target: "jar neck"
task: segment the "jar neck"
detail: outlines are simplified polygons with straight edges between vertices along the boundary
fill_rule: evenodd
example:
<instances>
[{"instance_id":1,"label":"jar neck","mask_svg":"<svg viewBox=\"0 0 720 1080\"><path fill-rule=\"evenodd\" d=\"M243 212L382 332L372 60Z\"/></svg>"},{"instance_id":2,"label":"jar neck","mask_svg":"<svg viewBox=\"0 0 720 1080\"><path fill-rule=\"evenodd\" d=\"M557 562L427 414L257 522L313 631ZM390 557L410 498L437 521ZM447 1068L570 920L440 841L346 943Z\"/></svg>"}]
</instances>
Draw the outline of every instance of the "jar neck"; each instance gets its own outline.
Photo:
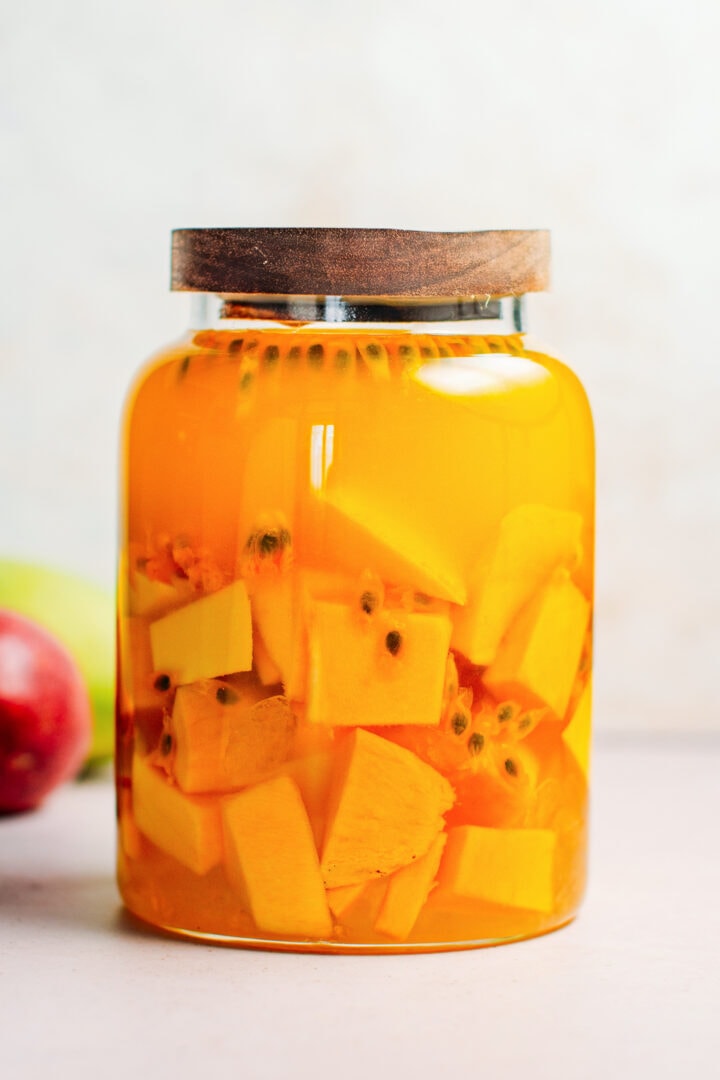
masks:
<instances>
[{"instance_id":1,"label":"jar neck","mask_svg":"<svg viewBox=\"0 0 720 1080\"><path fill-rule=\"evenodd\" d=\"M431 333L512 335L525 332L525 297L424 298L257 295L226 296L195 292L192 297L192 329L237 330L260 324L267 328L287 326L304 327L315 330L347 327L377 331L402 328L408 332Z\"/></svg>"}]
</instances>

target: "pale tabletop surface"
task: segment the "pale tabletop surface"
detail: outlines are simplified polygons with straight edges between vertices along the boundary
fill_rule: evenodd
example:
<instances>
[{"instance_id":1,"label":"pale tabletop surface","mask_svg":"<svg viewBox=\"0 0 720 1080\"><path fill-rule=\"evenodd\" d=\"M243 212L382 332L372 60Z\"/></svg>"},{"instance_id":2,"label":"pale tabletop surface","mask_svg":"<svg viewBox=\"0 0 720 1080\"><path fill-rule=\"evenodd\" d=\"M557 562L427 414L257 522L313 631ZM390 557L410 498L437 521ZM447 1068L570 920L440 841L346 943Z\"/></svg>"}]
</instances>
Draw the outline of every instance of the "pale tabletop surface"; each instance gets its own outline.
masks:
<instances>
[{"instance_id":1,"label":"pale tabletop surface","mask_svg":"<svg viewBox=\"0 0 720 1080\"><path fill-rule=\"evenodd\" d=\"M566 930L531 942L480 951L412 956L335 957L244 951L176 941L147 933L122 915L113 880L113 806L109 780L65 787L37 813L0 820L0 1075L7 1078L232 1077L241 1080L468 1077L491 1080L529 1076L559 1080L720 1076L720 795L720 741L607 742L596 750L591 888L581 918Z\"/></svg>"}]
</instances>

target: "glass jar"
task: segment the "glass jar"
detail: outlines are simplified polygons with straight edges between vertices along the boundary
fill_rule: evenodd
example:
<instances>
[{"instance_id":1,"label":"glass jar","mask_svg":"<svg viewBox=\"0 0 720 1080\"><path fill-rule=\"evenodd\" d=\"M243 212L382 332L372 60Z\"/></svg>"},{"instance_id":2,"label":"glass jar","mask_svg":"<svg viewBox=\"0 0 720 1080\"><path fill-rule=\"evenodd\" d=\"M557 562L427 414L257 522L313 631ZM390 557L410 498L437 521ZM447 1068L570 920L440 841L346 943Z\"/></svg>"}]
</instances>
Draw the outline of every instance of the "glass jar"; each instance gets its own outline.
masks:
<instances>
[{"instance_id":1,"label":"glass jar","mask_svg":"<svg viewBox=\"0 0 720 1080\"><path fill-rule=\"evenodd\" d=\"M121 517L117 763L120 891L129 910L154 925L185 935L252 946L323 951L419 951L495 944L545 933L573 919L584 889L590 708L593 553L593 434L588 402L576 377L558 360L527 345L521 294L546 286L549 241L546 232L422 233L381 230L183 230L173 235L173 286L198 293L192 331L154 357L132 390L125 418Z\"/></svg>"}]
</instances>

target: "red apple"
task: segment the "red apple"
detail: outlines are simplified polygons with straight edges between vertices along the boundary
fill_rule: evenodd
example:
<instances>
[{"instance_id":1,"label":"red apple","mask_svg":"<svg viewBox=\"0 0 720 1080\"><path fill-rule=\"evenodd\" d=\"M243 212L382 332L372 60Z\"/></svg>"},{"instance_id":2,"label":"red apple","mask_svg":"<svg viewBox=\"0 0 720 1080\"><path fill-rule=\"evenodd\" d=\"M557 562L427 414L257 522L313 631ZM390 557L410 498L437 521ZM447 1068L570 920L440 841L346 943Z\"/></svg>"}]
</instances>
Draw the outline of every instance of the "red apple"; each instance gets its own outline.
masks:
<instances>
[{"instance_id":1,"label":"red apple","mask_svg":"<svg viewBox=\"0 0 720 1080\"><path fill-rule=\"evenodd\" d=\"M92 735L91 707L86 686L73 658L57 640L37 624L11 611L0 610L0 813L35 808L56 786L76 775L85 758Z\"/></svg>"}]
</instances>

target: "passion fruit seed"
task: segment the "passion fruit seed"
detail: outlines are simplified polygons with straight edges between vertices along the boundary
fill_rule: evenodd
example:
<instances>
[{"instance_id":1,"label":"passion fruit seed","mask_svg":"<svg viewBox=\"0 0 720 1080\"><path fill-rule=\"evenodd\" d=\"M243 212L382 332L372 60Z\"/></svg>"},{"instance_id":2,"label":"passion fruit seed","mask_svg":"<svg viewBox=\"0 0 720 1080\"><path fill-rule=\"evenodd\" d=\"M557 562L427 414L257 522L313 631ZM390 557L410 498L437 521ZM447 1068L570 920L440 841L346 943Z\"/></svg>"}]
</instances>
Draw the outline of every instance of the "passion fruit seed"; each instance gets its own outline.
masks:
<instances>
[{"instance_id":1,"label":"passion fruit seed","mask_svg":"<svg viewBox=\"0 0 720 1080\"><path fill-rule=\"evenodd\" d=\"M259 549L262 554L270 554L277 550L280 542L278 533L264 533L260 538L258 544Z\"/></svg>"},{"instance_id":2,"label":"passion fruit seed","mask_svg":"<svg viewBox=\"0 0 720 1080\"><path fill-rule=\"evenodd\" d=\"M269 531L262 534L259 539L258 546L261 555L271 555L279 549L283 549L289 546L291 538L288 529L281 529L277 531Z\"/></svg>"},{"instance_id":3,"label":"passion fruit seed","mask_svg":"<svg viewBox=\"0 0 720 1080\"><path fill-rule=\"evenodd\" d=\"M322 365L324 360L324 345L315 343L317 344L310 345L307 350L307 357L308 363L315 367L318 367Z\"/></svg>"},{"instance_id":4,"label":"passion fruit seed","mask_svg":"<svg viewBox=\"0 0 720 1080\"><path fill-rule=\"evenodd\" d=\"M244 339L242 338L238 338L230 342L228 348L228 352L230 356L235 356L239 354L242 350Z\"/></svg>"},{"instance_id":5,"label":"passion fruit seed","mask_svg":"<svg viewBox=\"0 0 720 1080\"><path fill-rule=\"evenodd\" d=\"M351 358L351 354L349 350L344 348L337 349L334 360L335 367L339 369L345 369L350 364Z\"/></svg>"},{"instance_id":6,"label":"passion fruit seed","mask_svg":"<svg viewBox=\"0 0 720 1080\"><path fill-rule=\"evenodd\" d=\"M291 365L295 365L300 361L302 353L302 348L298 345L294 345L289 350L287 354L286 361Z\"/></svg>"},{"instance_id":7,"label":"passion fruit seed","mask_svg":"<svg viewBox=\"0 0 720 1080\"><path fill-rule=\"evenodd\" d=\"M190 355L186 355L180 362L179 366L178 375L178 379L184 378L187 373L189 369L191 359Z\"/></svg>"},{"instance_id":8,"label":"passion fruit seed","mask_svg":"<svg viewBox=\"0 0 720 1080\"><path fill-rule=\"evenodd\" d=\"M517 777L518 773L518 769L516 764L514 760L509 758L504 761L504 767L509 776Z\"/></svg>"},{"instance_id":9,"label":"passion fruit seed","mask_svg":"<svg viewBox=\"0 0 720 1080\"><path fill-rule=\"evenodd\" d=\"M451 722L451 726L454 733L459 736L459 735L463 734L467 727L468 721L466 716L462 712L458 712L453 715Z\"/></svg>"},{"instance_id":10,"label":"passion fruit seed","mask_svg":"<svg viewBox=\"0 0 720 1080\"><path fill-rule=\"evenodd\" d=\"M381 356L381 350L379 345L371 342L365 346L366 355L372 359L376 359Z\"/></svg>"},{"instance_id":11,"label":"passion fruit seed","mask_svg":"<svg viewBox=\"0 0 720 1080\"><path fill-rule=\"evenodd\" d=\"M216 698L219 703L223 705L230 705L235 704L238 700L238 695L232 688L224 686L217 687Z\"/></svg>"},{"instance_id":12,"label":"passion fruit seed","mask_svg":"<svg viewBox=\"0 0 720 1080\"><path fill-rule=\"evenodd\" d=\"M263 361L269 366L273 366L279 361L280 352L277 345L268 345L264 352Z\"/></svg>"},{"instance_id":13,"label":"passion fruit seed","mask_svg":"<svg viewBox=\"0 0 720 1080\"><path fill-rule=\"evenodd\" d=\"M262 558L270 556L289 547L291 543L291 533L285 528L259 530L251 534L246 543L246 550L257 554Z\"/></svg>"},{"instance_id":14,"label":"passion fruit seed","mask_svg":"<svg viewBox=\"0 0 720 1080\"><path fill-rule=\"evenodd\" d=\"M476 732L471 734L468 740L468 750L472 756L476 756L481 753L484 747L485 739L482 734Z\"/></svg>"},{"instance_id":15,"label":"passion fruit seed","mask_svg":"<svg viewBox=\"0 0 720 1080\"><path fill-rule=\"evenodd\" d=\"M497 719L501 722L505 722L512 719L514 711L511 705L508 704L503 706L498 710L497 715Z\"/></svg>"},{"instance_id":16,"label":"passion fruit seed","mask_svg":"<svg viewBox=\"0 0 720 1080\"><path fill-rule=\"evenodd\" d=\"M412 358L415 354L413 346L405 344L401 344L398 350L399 356L405 359Z\"/></svg>"},{"instance_id":17,"label":"passion fruit seed","mask_svg":"<svg viewBox=\"0 0 720 1080\"><path fill-rule=\"evenodd\" d=\"M400 650L402 643L402 637L399 631L393 630L388 632L385 638L385 644L386 648L391 655L396 656Z\"/></svg>"},{"instance_id":18,"label":"passion fruit seed","mask_svg":"<svg viewBox=\"0 0 720 1080\"><path fill-rule=\"evenodd\" d=\"M376 594L368 590L362 593L360 599L360 604L361 608L366 614L371 615L377 610L379 603L379 599Z\"/></svg>"},{"instance_id":19,"label":"passion fruit seed","mask_svg":"<svg viewBox=\"0 0 720 1080\"><path fill-rule=\"evenodd\" d=\"M421 356L425 359L429 359L434 358L435 354L433 349L427 345L423 345L420 349Z\"/></svg>"},{"instance_id":20,"label":"passion fruit seed","mask_svg":"<svg viewBox=\"0 0 720 1080\"><path fill-rule=\"evenodd\" d=\"M253 382L254 377L252 371L245 371L240 380L239 386L241 391L246 392L248 391Z\"/></svg>"},{"instance_id":21,"label":"passion fruit seed","mask_svg":"<svg viewBox=\"0 0 720 1080\"><path fill-rule=\"evenodd\" d=\"M525 715L519 720L518 725L518 730L523 731L527 729L532 723L532 719L529 715Z\"/></svg>"},{"instance_id":22,"label":"passion fruit seed","mask_svg":"<svg viewBox=\"0 0 720 1080\"><path fill-rule=\"evenodd\" d=\"M160 747L161 754L164 756L168 756L172 750L173 742L172 735L168 732L164 732L161 738Z\"/></svg>"},{"instance_id":23,"label":"passion fruit seed","mask_svg":"<svg viewBox=\"0 0 720 1080\"><path fill-rule=\"evenodd\" d=\"M160 692L164 692L170 689L171 683L170 677L166 674L159 674L155 679L153 684L155 689Z\"/></svg>"}]
</instances>

